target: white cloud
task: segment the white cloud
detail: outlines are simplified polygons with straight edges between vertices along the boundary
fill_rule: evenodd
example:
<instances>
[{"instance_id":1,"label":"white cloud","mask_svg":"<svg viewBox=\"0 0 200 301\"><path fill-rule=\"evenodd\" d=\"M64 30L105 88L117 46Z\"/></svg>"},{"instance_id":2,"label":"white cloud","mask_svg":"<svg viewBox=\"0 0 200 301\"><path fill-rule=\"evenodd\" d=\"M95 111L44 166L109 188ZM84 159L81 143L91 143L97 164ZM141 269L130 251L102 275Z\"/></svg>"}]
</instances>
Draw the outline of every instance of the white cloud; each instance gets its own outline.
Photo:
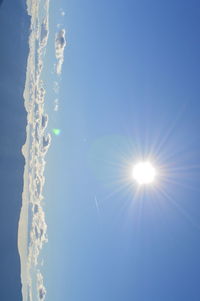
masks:
<instances>
[{"instance_id":1,"label":"white cloud","mask_svg":"<svg viewBox=\"0 0 200 301\"><path fill-rule=\"evenodd\" d=\"M45 300L46 293L46 289L43 283L43 277L40 271L38 271L37 276L37 286L38 300L43 300L41 301Z\"/></svg>"},{"instance_id":2,"label":"white cloud","mask_svg":"<svg viewBox=\"0 0 200 301\"><path fill-rule=\"evenodd\" d=\"M53 85L53 89L56 94L58 94L60 89L59 84L57 81L54 81Z\"/></svg>"},{"instance_id":3,"label":"white cloud","mask_svg":"<svg viewBox=\"0 0 200 301\"><path fill-rule=\"evenodd\" d=\"M38 257L43 246L48 240L47 235L47 225L45 219L45 215L43 209L39 203L34 205L34 213L32 218L32 222L30 236L29 254L28 259L29 263L34 265L37 266L38 262Z\"/></svg>"},{"instance_id":4,"label":"white cloud","mask_svg":"<svg viewBox=\"0 0 200 301\"><path fill-rule=\"evenodd\" d=\"M57 34L56 32L55 39L55 55L57 60L56 67L56 72L59 76L61 74L63 62L64 62L64 51L66 44L65 33L65 29L61 29Z\"/></svg>"},{"instance_id":5,"label":"white cloud","mask_svg":"<svg viewBox=\"0 0 200 301\"><path fill-rule=\"evenodd\" d=\"M59 109L59 107L57 103L54 107L54 111L57 112Z\"/></svg>"},{"instance_id":6,"label":"white cloud","mask_svg":"<svg viewBox=\"0 0 200 301\"><path fill-rule=\"evenodd\" d=\"M49 27L48 20L48 16L46 16L43 20L42 25L41 23L40 39L40 47L42 47L42 48L46 46L47 44L49 33Z\"/></svg>"},{"instance_id":7,"label":"white cloud","mask_svg":"<svg viewBox=\"0 0 200 301\"><path fill-rule=\"evenodd\" d=\"M47 126L48 122L48 115L47 114L43 114L42 116L41 125L43 130L45 130Z\"/></svg>"},{"instance_id":8,"label":"white cloud","mask_svg":"<svg viewBox=\"0 0 200 301\"><path fill-rule=\"evenodd\" d=\"M46 153L49 148L49 147L51 143L51 136L49 133L43 136L43 137L41 150L43 154Z\"/></svg>"},{"instance_id":9,"label":"white cloud","mask_svg":"<svg viewBox=\"0 0 200 301\"><path fill-rule=\"evenodd\" d=\"M59 101L60 100L56 99L54 101L54 111L57 112L59 108Z\"/></svg>"},{"instance_id":10,"label":"white cloud","mask_svg":"<svg viewBox=\"0 0 200 301\"><path fill-rule=\"evenodd\" d=\"M44 300L46 295L46 290L43 283L43 275L39 272L37 273L38 267L41 261L41 256L39 256L44 245L48 241L47 232L47 226L45 218L45 213L43 207L43 191L45 180L44 174L46 162L45 161L45 156L51 142L51 136L47 131L48 117L45 111L44 105L46 92L44 86L41 76L44 62L45 53L49 35L49 0L44 0L42 5L40 6L38 1L33 1L27 0L27 6L28 14L31 15L31 23L29 41L29 54L27 62L26 80L24 94L24 105L27 111L27 139L22 151L25 158L24 183L24 187L22 199L26 212L33 213L28 215L30 228L28 228L28 243L25 237L22 226L19 229L18 236L24 236L19 241L21 245L19 249L21 264L21 274L23 301L28 300ZM28 244L28 254L25 253L24 246ZM19 221L19 225L26 219L23 214L23 221ZM35 297L36 293L37 288L37 298Z\"/></svg>"}]
</instances>

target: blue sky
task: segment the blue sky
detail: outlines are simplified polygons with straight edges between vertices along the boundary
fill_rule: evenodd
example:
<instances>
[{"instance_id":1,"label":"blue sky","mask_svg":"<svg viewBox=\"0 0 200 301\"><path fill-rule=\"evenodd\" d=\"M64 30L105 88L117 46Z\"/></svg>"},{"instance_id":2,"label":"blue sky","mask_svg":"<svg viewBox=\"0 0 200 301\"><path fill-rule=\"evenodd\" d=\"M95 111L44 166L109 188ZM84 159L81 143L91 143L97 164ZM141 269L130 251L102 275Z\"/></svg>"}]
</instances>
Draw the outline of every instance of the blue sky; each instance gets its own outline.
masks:
<instances>
[{"instance_id":1,"label":"blue sky","mask_svg":"<svg viewBox=\"0 0 200 301\"><path fill-rule=\"evenodd\" d=\"M49 126L61 128L61 136L54 137L47 158L45 194L49 242L45 247L45 266L44 270L48 300L95 301L147 301L173 301L200 300L199 279L200 262L199 219L199 160L199 129L200 97L199 78L200 28L199 24L200 6L197 1L89 1L60 1L51 4L50 25L55 30L56 24L60 22L59 9L62 7L66 14L62 21L66 31L67 44L59 97L59 112L53 112L48 105L50 120ZM166 173L158 180L157 186L136 194L136 188L129 177L129 171L134 161L150 155L159 169Z\"/></svg>"},{"instance_id":2,"label":"blue sky","mask_svg":"<svg viewBox=\"0 0 200 301\"><path fill-rule=\"evenodd\" d=\"M21 151L21 147L25 139L26 116L22 99L25 78L26 66L26 58L28 51L27 41L28 37L29 19L22 5L17 1L0 1L0 35L1 39L0 56L0 123L1 127L0 146L0 181L1 199L0 224L1 232L0 255L1 276L0 279L0 299L5 301L10 300L21 300L20 262L17 247L17 236L18 222L21 204L21 195L23 187L23 176L24 160Z\"/></svg>"}]
</instances>

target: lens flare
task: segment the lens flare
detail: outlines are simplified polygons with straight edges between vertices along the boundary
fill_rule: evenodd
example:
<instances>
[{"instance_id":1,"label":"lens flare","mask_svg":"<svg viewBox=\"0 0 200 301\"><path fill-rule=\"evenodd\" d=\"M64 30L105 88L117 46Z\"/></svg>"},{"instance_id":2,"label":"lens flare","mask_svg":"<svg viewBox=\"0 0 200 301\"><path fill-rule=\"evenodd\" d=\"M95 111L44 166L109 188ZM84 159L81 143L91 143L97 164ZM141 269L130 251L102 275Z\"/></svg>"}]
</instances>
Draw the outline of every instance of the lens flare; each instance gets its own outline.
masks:
<instances>
[{"instance_id":1,"label":"lens flare","mask_svg":"<svg viewBox=\"0 0 200 301\"><path fill-rule=\"evenodd\" d=\"M61 130L57 128L54 128L52 131L54 135L58 136L59 135L60 135Z\"/></svg>"}]
</instances>

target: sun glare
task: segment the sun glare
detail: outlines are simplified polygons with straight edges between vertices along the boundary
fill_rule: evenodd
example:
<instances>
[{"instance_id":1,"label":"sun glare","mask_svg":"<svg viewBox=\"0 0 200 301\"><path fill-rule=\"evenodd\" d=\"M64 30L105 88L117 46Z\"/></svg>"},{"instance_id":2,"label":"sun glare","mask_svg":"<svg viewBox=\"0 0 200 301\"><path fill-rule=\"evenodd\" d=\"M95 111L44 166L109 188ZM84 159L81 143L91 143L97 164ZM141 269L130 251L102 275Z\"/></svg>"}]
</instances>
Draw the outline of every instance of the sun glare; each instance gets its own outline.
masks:
<instances>
[{"instance_id":1,"label":"sun glare","mask_svg":"<svg viewBox=\"0 0 200 301\"><path fill-rule=\"evenodd\" d=\"M143 185L152 184L155 180L156 175L156 171L154 167L150 162L146 161L141 161L143 162L139 162L134 165L132 174L133 178L139 185Z\"/></svg>"}]
</instances>

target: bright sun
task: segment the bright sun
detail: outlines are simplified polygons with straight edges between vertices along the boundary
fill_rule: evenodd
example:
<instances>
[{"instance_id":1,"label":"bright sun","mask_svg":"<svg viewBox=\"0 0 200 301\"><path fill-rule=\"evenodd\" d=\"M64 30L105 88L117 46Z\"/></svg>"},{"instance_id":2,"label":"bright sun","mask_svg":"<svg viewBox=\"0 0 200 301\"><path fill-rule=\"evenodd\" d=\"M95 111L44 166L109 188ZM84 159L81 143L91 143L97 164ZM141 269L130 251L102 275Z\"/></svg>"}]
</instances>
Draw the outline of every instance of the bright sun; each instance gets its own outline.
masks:
<instances>
[{"instance_id":1,"label":"bright sun","mask_svg":"<svg viewBox=\"0 0 200 301\"><path fill-rule=\"evenodd\" d=\"M143 161L139 162L134 165L132 175L134 180L140 185L144 185L153 183L155 180L156 175L156 171L154 167L150 162L146 161Z\"/></svg>"}]
</instances>

